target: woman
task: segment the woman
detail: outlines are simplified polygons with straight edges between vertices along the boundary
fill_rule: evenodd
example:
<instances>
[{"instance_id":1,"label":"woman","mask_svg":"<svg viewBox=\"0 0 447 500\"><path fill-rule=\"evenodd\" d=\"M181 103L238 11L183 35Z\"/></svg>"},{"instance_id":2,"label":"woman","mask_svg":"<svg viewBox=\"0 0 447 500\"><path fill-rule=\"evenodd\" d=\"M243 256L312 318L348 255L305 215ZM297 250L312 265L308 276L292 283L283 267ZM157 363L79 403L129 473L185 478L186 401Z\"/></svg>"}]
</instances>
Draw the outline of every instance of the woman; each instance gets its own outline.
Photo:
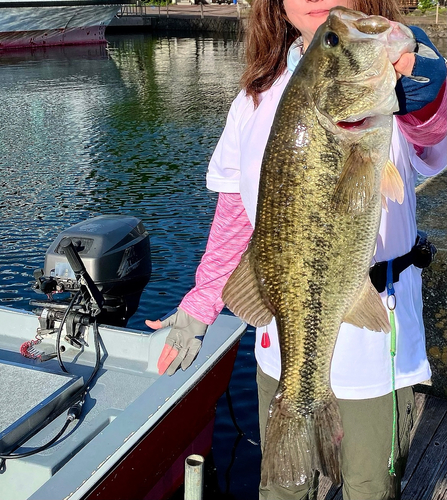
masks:
<instances>
[{"instance_id":1,"label":"woman","mask_svg":"<svg viewBox=\"0 0 447 500\"><path fill-rule=\"evenodd\" d=\"M223 307L221 292L228 278L237 265L253 231L259 173L263 154L277 105L294 68L311 41L316 30L326 19L331 8L339 5L399 21L399 5L393 0L254 0L247 36L247 67L242 79L243 89L231 105L226 125L209 165L206 182L209 189L220 193L206 251L196 274L196 287L184 297L177 312L164 321L145 321L150 328L174 325L159 360L159 372L171 375L180 367L187 368L196 356L207 328L215 319ZM422 319L421 270L412 265L403 270L395 287L399 301L396 310L397 346L395 386L397 390L399 449L393 468L396 477L390 490L389 461L393 418L393 402L388 335L369 335L369 331L342 323L331 366L331 385L339 403L344 433L342 444L343 495L345 500L375 500L400 497L400 483L407 455L414 408L413 385L429 379L431 374L426 355ZM412 248L416 239L415 200L414 186L417 174L434 175L446 166L446 64L422 30L413 28L420 54L405 54L395 64L396 73L401 76L396 87L400 110L395 120L390 156L404 180L404 204L391 203L383 212L375 257L377 263L407 254ZM274 322L267 328L257 330L255 351L258 367L258 387L261 442L264 437L269 404L277 389L281 371L278 336ZM317 474L312 484L310 477L302 484L287 488L272 484L260 489L260 499L316 499Z\"/></svg>"}]
</instances>

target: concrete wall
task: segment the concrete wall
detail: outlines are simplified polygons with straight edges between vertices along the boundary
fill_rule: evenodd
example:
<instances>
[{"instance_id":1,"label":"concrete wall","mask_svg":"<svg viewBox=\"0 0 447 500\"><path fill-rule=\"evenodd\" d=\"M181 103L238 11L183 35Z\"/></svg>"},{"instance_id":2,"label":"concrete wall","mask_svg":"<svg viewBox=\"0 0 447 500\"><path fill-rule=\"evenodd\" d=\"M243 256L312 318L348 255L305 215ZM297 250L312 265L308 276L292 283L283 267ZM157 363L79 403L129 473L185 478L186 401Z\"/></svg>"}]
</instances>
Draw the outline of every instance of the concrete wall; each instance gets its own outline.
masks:
<instances>
[{"instance_id":1,"label":"concrete wall","mask_svg":"<svg viewBox=\"0 0 447 500\"><path fill-rule=\"evenodd\" d=\"M195 17L175 17L163 15L161 16L126 16L113 18L107 29L111 31L119 29L140 28L146 28L152 30L172 30L202 32L229 33L239 33L244 30L244 20L228 18L208 17L200 18L199 16Z\"/></svg>"}]
</instances>

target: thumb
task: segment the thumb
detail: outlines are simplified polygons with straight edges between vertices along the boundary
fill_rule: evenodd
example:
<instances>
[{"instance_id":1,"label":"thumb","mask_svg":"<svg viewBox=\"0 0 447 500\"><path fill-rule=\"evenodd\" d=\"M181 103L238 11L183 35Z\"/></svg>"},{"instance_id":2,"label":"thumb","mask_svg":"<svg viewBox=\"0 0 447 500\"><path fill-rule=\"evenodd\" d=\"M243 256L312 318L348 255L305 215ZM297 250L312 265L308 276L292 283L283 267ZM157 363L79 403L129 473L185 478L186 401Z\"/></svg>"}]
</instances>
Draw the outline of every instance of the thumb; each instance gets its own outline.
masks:
<instances>
[{"instance_id":1,"label":"thumb","mask_svg":"<svg viewBox=\"0 0 447 500\"><path fill-rule=\"evenodd\" d=\"M400 58L394 65L394 68L397 73L404 76L411 76L415 62L415 53L404 53Z\"/></svg>"},{"instance_id":2,"label":"thumb","mask_svg":"<svg viewBox=\"0 0 447 500\"><path fill-rule=\"evenodd\" d=\"M170 326L174 325L176 320L177 314L178 309L176 308L170 312L166 315L160 320L160 319L154 321L150 320L146 320L145 322L146 326L147 326L152 329L157 330L163 327Z\"/></svg>"},{"instance_id":3,"label":"thumb","mask_svg":"<svg viewBox=\"0 0 447 500\"><path fill-rule=\"evenodd\" d=\"M162 328L162 323L159 319L154 321L149 320L145 320L145 325L154 330L158 330L158 329Z\"/></svg>"}]
</instances>

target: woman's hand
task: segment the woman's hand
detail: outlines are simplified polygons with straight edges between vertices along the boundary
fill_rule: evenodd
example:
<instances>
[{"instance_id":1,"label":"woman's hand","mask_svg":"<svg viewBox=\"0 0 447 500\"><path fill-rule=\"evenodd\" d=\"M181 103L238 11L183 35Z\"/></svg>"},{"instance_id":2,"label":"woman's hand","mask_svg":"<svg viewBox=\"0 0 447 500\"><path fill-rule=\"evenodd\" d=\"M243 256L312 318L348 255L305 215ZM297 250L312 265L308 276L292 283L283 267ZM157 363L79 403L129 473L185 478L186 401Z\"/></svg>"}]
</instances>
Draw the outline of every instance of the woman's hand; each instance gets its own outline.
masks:
<instances>
[{"instance_id":1,"label":"woman's hand","mask_svg":"<svg viewBox=\"0 0 447 500\"><path fill-rule=\"evenodd\" d=\"M166 339L166 343L159 358L157 366L160 375L166 372L169 375L173 375L180 366L184 370L190 366L196 357L202 345L202 341L208 326L200 321L191 316L179 307L175 312L163 320L158 320L154 321L146 320L145 323L149 328L156 330L168 326L172 326L171 330Z\"/></svg>"},{"instance_id":2,"label":"woman's hand","mask_svg":"<svg viewBox=\"0 0 447 500\"><path fill-rule=\"evenodd\" d=\"M436 101L445 82L446 78L446 64L443 57L422 29L414 26L409 26L417 43L417 45L414 53L405 53L401 57L394 65L397 74L402 76L398 79L396 86L396 93L399 103L399 111L395 114L402 115L418 112L430 104ZM430 111L429 115L436 113L436 109Z\"/></svg>"},{"instance_id":3,"label":"woman's hand","mask_svg":"<svg viewBox=\"0 0 447 500\"><path fill-rule=\"evenodd\" d=\"M394 65L398 80L402 76L407 76L407 77L411 76L415 62L415 53L404 53L400 58Z\"/></svg>"}]
</instances>

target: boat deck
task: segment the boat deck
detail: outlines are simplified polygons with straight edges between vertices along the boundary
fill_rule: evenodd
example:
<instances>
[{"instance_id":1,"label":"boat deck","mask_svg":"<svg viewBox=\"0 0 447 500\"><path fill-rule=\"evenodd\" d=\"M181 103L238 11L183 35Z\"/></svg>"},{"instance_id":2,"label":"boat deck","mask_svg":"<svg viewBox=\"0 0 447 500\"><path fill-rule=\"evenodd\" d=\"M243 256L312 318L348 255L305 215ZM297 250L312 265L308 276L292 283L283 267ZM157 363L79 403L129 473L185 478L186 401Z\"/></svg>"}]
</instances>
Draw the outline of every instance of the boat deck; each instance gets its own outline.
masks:
<instances>
[{"instance_id":1,"label":"boat deck","mask_svg":"<svg viewBox=\"0 0 447 500\"><path fill-rule=\"evenodd\" d=\"M437 398L420 393L416 393L416 403L418 414L412 433L412 442L405 476L403 482L402 500L447 500L447 400ZM318 500L342 500L342 488L333 486L328 479L324 478L320 481Z\"/></svg>"}]
</instances>

